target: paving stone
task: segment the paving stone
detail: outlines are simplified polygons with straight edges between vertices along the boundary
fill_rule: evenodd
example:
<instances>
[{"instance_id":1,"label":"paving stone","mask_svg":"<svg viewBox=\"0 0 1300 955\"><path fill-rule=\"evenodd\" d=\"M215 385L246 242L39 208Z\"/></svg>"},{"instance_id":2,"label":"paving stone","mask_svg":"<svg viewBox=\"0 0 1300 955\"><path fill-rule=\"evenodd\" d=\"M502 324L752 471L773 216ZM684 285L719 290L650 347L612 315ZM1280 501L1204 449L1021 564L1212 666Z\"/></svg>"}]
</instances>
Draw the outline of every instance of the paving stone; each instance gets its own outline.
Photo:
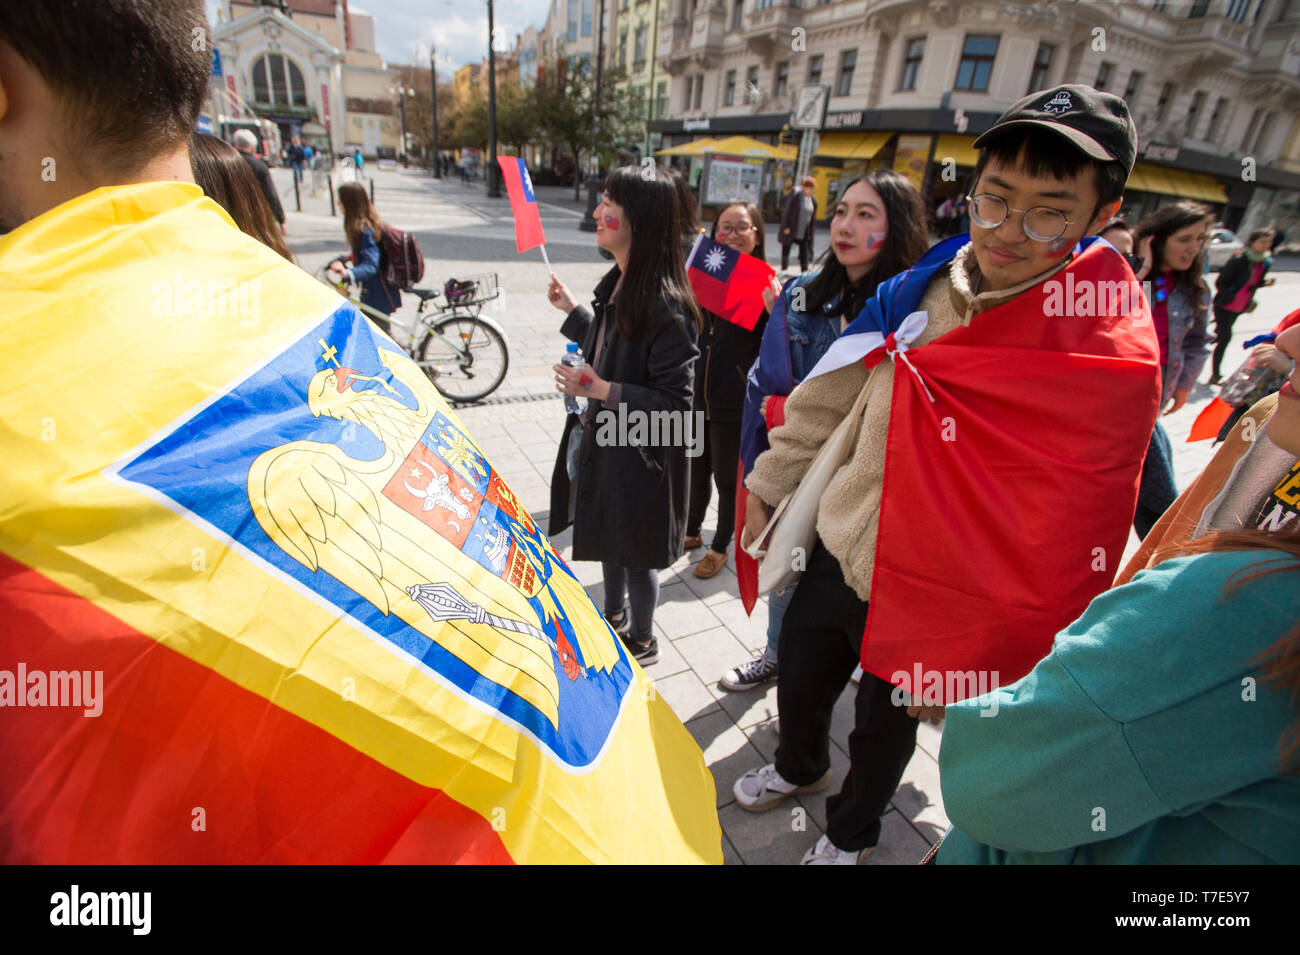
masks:
<instances>
[{"instance_id":1,"label":"paving stone","mask_svg":"<svg viewBox=\"0 0 1300 955\"><path fill-rule=\"evenodd\" d=\"M661 588L659 605L656 611L656 618L670 638L674 639L718 627L720 622L707 606L703 605L683 584L677 583Z\"/></svg>"},{"instance_id":2,"label":"paving stone","mask_svg":"<svg viewBox=\"0 0 1300 955\"><path fill-rule=\"evenodd\" d=\"M734 801L733 787L739 777L753 768L758 755L744 734L723 711L716 711L686 722L686 727L704 753L705 761L713 775L719 807Z\"/></svg>"},{"instance_id":3,"label":"paving stone","mask_svg":"<svg viewBox=\"0 0 1300 955\"><path fill-rule=\"evenodd\" d=\"M718 691L715 695L722 707L738 726L746 729L773 720L777 715L777 685L772 683L762 687L744 691L729 691L718 687ZM746 656L742 653L731 666L736 666L746 662ZM728 669L733 667L724 667L718 678Z\"/></svg>"},{"instance_id":4,"label":"paving stone","mask_svg":"<svg viewBox=\"0 0 1300 955\"><path fill-rule=\"evenodd\" d=\"M716 685L718 680L725 671L742 659L745 649L725 627L716 628L676 639L675 644L693 670L717 696L731 694Z\"/></svg>"},{"instance_id":5,"label":"paving stone","mask_svg":"<svg viewBox=\"0 0 1300 955\"><path fill-rule=\"evenodd\" d=\"M782 806L763 814L748 813L733 802L719 810L719 819L722 829L746 863L752 865L784 865L797 864L808 848L815 844L821 832L811 820L806 820L806 831L797 831L792 828L794 818L788 810L795 807Z\"/></svg>"},{"instance_id":6,"label":"paving stone","mask_svg":"<svg viewBox=\"0 0 1300 955\"><path fill-rule=\"evenodd\" d=\"M892 804L930 844L938 840L950 824L943 807L938 763L930 754L918 747L906 769L898 790L893 797Z\"/></svg>"},{"instance_id":7,"label":"paving stone","mask_svg":"<svg viewBox=\"0 0 1300 955\"><path fill-rule=\"evenodd\" d=\"M879 843L874 853L863 862L867 865L916 865L922 860L931 846L907 821L898 811L891 811L882 816L882 831Z\"/></svg>"},{"instance_id":8,"label":"paving stone","mask_svg":"<svg viewBox=\"0 0 1300 955\"><path fill-rule=\"evenodd\" d=\"M683 723L712 712L719 711L719 706L702 682L693 672L688 669L665 678L654 680L655 689L674 711ZM653 665L645 671L653 678Z\"/></svg>"}]
</instances>

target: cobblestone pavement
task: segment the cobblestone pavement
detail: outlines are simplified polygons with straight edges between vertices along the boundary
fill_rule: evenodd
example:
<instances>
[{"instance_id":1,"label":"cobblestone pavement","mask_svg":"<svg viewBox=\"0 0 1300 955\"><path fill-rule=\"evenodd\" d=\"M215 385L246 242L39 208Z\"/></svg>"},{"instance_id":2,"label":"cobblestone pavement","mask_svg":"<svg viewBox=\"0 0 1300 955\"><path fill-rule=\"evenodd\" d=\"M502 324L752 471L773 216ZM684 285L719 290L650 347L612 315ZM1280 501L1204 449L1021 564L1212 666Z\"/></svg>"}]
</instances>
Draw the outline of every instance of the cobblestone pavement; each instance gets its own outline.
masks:
<instances>
[{"instance_id":1,"label":"cobblestone pavement","mask_svg":"<svg viewBox=\"0 0 1300 955\"><path fill-rule=\"evenodd\" d=\"M482 183L468 185L410 170L372 170L376 206L382 218L417 235L428 265L423 285L438 286L448 277L496 272L504 295L487 307L509 336L510 370L502 387L485 402L459 410L471 434L543 527L549 511L548 487L564 416L549 370L563 352L562 315L546 301L547 271L537 250L517 254L508 200L485 198ZM741 811L732 798L732 785L741 774L773 759L775 748L776 688L733 694L720 688L718 678L765 646L766 601L747 618L738 596L733 560L712 580L698 580L691 572L693 558L686 556L660 573L662 588L656 623L662 658L646 672L701 746L715 779L725 858L730 863L795 863L825 827L824 794L798 798L764 815ZM916 751L884 821L881 842L868 864L915 864L946 829L937 762L942 729L922 723ZM580 299L585 298L611 264L598 256L593 234L577 228L586 204L573 201L569 188L537 188L553 269ZM312 272L345 248L341 217L331 218L327 193L303 189L302 212L288 212L288 240L301 266ZM1300 264L1293 260L1274 269L1278 284L1259 293L1260 308L1237 323L1235 342L1271 328L1284 313L1300 304ZM1212 452L1208 442L1185 444L1191 422L1214 393L1202 383L1192 393L1187 408L1163 420L1175 446L1175 471L1181 489L1200 471ZM853 721L852 685L836 704L832 726L833 793L847 768L846 741ZM572 567L599 605L602 590L599 564L574 561ZM292 184L288 170L273 171L287 210L295 209ZM567 559L572 547L568 531L553 540ZM1224 370L1235 368L1245 354L1234 344ZM705 532L710 533L716 512L711 510Z\"/></svg>"}]
</instances>

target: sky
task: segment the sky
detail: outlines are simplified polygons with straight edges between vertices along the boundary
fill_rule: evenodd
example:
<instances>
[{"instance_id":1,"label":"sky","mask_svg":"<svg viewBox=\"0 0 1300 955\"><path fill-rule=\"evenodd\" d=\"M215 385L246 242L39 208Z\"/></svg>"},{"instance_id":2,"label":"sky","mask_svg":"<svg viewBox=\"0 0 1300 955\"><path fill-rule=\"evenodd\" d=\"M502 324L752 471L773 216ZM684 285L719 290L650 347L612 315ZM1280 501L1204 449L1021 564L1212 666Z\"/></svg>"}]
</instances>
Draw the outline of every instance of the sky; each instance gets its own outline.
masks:
<instances>
[{"instance_id":1,"label":"sky","mask_svg":"<svg viewBox=\"0 0 1300 955\"><path fill-rule=\"evenodd\" d=\"M478 62L487 55L487 4L484 0L349 0L349 10L374 17L377 52L390 64L408 63L417 59L426 64L431 40L437 48L439 67L453 70L469 62ZM512 47L516 36L530 24L540 29L544 24L551 0L494 0L494 18L499 50ZM218 0L205 0L210 22L215 23Z\"/></svg>"}]
</instances>

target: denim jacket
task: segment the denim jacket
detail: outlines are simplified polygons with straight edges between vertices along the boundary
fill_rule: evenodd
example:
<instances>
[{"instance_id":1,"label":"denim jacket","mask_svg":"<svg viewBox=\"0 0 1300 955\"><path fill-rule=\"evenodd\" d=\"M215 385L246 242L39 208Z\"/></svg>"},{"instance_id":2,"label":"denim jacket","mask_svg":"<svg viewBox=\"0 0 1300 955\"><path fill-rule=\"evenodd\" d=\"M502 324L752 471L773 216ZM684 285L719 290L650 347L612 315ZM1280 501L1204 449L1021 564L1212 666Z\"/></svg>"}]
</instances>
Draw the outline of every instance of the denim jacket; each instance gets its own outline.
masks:
<instances>
[{"instance_id":1,"label":"denim jacket","mask_svg":"<svg viewBox=\"0 0 1300 955\"><path fill-rule=\"evenodd\" d=\"M1175 390L1194 387L1210 351L1209 344L1211 337L1206 329L1211 301L1211 291L1198 292L1179 282L1174 287L1166 301L1168 318L1168 359L1162 377L1162 405L1172 398Z\"/></svg>"},{"instance_id":2,"label":"denim jacket","mask_svg":"<svg viewBox=\"0 0 1300 955\"><path fill-rule=\"evenodd\" d=\"M807 289L817 272L802 274L786 285L781 294L781 303L785 317L785 329L775 329L770 322L763 338L770 334L787 334L791 380L788 388L764 391L764 394L787 395L808 373L841 334L841 319L838 313L839 296L834 296L816 313L796 309L794 291L799 288ZM756 362L750 373L750 381L759 384L761 373ZM760 354L768 350L762 347Z\"/></svg>"}]
</instances>

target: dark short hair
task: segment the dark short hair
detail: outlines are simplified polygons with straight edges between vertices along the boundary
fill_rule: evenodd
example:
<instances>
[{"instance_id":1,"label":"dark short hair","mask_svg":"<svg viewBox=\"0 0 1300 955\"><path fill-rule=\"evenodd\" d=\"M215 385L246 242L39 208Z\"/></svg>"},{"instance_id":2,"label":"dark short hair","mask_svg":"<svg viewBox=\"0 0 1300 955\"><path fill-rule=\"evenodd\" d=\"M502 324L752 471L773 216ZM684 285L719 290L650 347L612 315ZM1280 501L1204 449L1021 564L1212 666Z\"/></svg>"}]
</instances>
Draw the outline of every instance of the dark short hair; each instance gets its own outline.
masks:
<instances>
[{"instance_id":1,"label":"dark short hair","mask_svg":"<svg viewBox=\"0 0 1300 955\"><path fill-rule=\"evenodd\" d=\"M156 156L184 144L193 130L207 90L212 54L202 0L40 0L36 2L0 2L0 38L38 72L62 106L65 131L62 140L88 158L90 165L111 176L128 174Z\"/></svg>"},{"instance_id":2,"label":"dark short hair","mask_svg":"<svg viewBox=\"0 0 1300 955\"><path fill-rule=\"evenodd\" d=\"M1249 245L1265 237L1270 237L1276 234L1274 229L1267 228L1253 230L1249 235L1246 244Z\"/></svg>"},{"instance_id":3,"label":"dark short hair","mask_svg":"<svg viewBox=\"0 0 1300 955\"><path fill-rule=\"evenodd\" d=\"M1080 175L1089 165L1095 169L1094 183L1099 196L1096 210L1122 197L1129 172L1120 162L1095 160L1071 145L1061 136L1040 127L1011 126L991 137L980 151L974 173L974 182L978 182L990 158L996 158L1000 164L1017 167L1030 176L1062 180Z\"/></svg>"}]
</instances>

